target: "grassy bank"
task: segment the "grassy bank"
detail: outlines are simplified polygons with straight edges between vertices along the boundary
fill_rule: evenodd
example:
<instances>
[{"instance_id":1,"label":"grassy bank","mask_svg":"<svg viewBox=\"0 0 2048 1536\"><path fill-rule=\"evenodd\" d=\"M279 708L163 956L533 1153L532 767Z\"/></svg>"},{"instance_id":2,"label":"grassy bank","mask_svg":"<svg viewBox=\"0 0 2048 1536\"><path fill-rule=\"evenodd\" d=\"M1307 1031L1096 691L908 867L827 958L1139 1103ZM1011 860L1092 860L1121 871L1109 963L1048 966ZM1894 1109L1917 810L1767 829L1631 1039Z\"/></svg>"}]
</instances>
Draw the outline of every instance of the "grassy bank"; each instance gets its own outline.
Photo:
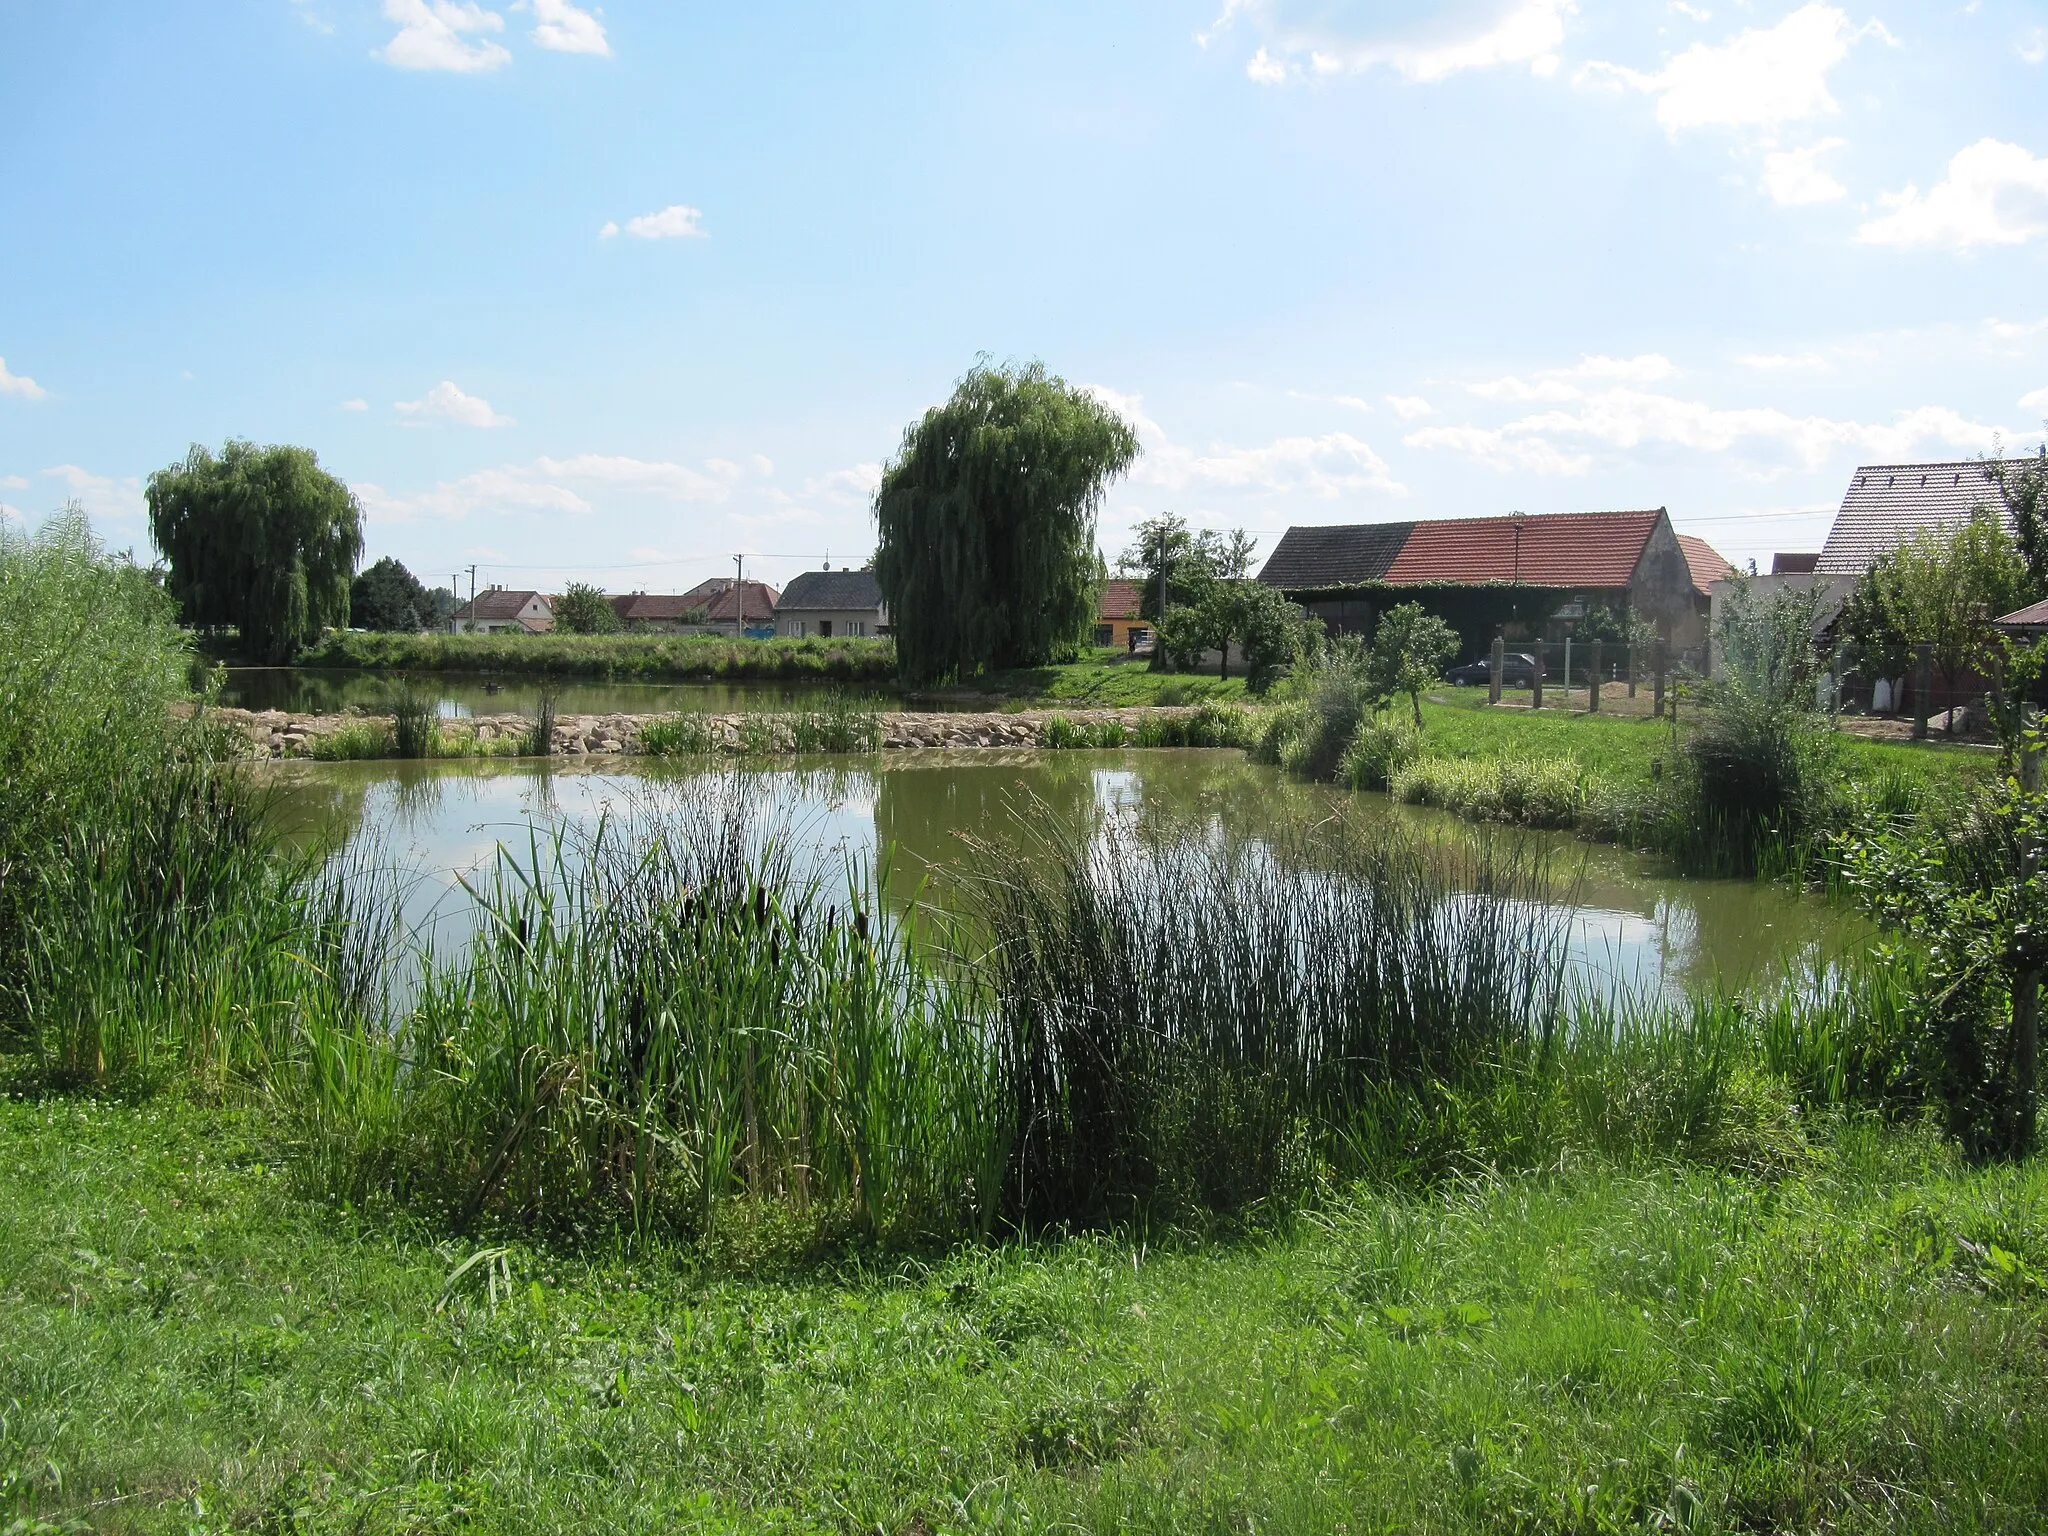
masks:
<instances>
[{"instance_id":1,"label":"grassy bank","mask_svg":"<svg viewBox=\"0 0 2048 1536\"><path fill-rule=\"evenodd\" d=\"M399 672L465 672L598 678L621 681L831 681L879 684L894 682L894 645L886 640L829 640L807 639L739 640L697 636L627 635L420 635L344 632L329 637L296 658L300 666Z\"/></svg>"},{"instance_id":2,"label":"grassy bank","mask_svg":"<svg viewBox=\"0 0 2048 1536\"><path fill-rule=\"evenodd\" d=\"M1919 1135L1844 1131L1797 1173L1773 1182L1679 1167L1582 1167L1541 1179L1460 1181L1433 1195L1351 1194L1289 1230L1221 1247L1089 1238L816 1270L789 1267L771 1225L740 1232L721 1253L573 1254L367 1221L297 1192L290 1149L257 1120L183 1105L0 1100L0 1371L0 1507L25 1530L527 1531L1698 1531L2033 1532L2048 1515L2047 1174L2042 1165L1971 1172Z\"/></svg>"},{"instance_id":3,"label":"grassy bank","mask_svg":"<svg viewBox=\"0 0 2048 1536\"><path fill-rule=\"evenodd\" d=\"M1016 708L1068 706L1078 708L1113 708L1195 704L1246 700L1247 688L1243 678L1220 679L1213 675L1153 672L1143 661L1114 661L1115 652L1106 652L1093 659L1061 665L996 672L976 681L966 694L1003 699Z\"/></svg>"}]
</instances>

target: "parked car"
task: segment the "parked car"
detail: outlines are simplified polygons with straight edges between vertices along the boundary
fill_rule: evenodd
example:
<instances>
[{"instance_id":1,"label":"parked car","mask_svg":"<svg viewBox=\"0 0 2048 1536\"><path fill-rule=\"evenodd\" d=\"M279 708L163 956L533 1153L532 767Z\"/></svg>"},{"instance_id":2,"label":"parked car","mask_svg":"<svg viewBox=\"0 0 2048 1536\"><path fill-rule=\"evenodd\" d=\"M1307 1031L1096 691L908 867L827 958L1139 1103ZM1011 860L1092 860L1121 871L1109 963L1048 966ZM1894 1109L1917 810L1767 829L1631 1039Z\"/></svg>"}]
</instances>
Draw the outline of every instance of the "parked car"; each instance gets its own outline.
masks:
<instances>
[{"instance_id":1,"label":"parked car","mask_svg":"<svg viewBox=\"0 0 2048 1536\"><path fill-rule=\"evenodd\" d=\"M1505 653L1503 660L1503 687L1524 688L1533 686L1536 673L1536 659L1528 653ZM1490 683L1491 657L1447 669L1444 675L1447 682L1462 686L1485 685Z\"/></svg>"}]
</instances>

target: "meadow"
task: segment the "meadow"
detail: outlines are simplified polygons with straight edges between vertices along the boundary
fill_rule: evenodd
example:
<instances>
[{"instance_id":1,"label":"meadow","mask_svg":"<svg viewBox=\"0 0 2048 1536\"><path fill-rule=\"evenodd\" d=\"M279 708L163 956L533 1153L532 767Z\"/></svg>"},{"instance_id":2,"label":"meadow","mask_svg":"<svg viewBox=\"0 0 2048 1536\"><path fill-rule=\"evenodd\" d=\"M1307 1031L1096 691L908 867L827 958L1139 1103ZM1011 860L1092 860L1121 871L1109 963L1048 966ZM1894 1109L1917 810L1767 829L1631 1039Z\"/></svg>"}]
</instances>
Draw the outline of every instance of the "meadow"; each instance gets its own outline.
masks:
<instances>
[{"instance_id":1,"label":"meadow","mask_svg":"<svg viewBox=\"0 0 2048 1536\"><path fill-rule=\"evenodd\" d=\"M299 655L298 666L404 673L464 672L608 679L622 681L821 681L883 685L895 681L894 647L888 640L751 639L649 634L447 635L343 631L332 634Z\"/></svg>"},{"instance_id":2,"label":"meadow","mask_svg":"<svg viewBox=\"0 0 2048 1536\"><path fill-rule=\"evenodd\" d=\"M1961 1015L1939 964L1903 943L1770 996L1602 1002L1570 987L1552 872L1516 844L1430 845L1331 815L1250 841L1106 818L1030 850L988 842L947 907L884 915L873 868L800 876L788 824L737 776L698 776L582 832L541 827L468 885L475 938L458 950L404 930L387 868L283 845L205 718L173 719L191 658L157 587L67 523L0 550L0 1160L0 1492L18 1529L739 1529L2034 1530L2048 1507L2042 1439L2048 1231L2039 1158L2016 1158L2010 1091L1958 1073L1969 1052L2008 1060L1982 974Z\"/></svg>"}]
</instances>

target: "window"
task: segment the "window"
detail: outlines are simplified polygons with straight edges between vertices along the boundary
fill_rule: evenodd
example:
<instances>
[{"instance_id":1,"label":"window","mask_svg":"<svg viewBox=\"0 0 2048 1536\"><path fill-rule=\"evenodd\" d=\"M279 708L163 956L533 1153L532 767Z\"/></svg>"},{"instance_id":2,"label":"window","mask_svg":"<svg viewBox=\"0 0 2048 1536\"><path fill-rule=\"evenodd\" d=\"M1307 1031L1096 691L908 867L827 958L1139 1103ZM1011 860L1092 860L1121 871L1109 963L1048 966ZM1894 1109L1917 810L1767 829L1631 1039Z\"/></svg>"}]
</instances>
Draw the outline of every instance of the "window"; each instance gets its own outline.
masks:
<instances>
[{"instance_id":1,"label":"window","mask_svg":"<svg viewBox=\"0 0 2048 1536\"><path fill-rule=\"evenodd\" d=\"M1096 625L1093 634L1094 644L1099 647L1106 647L1114 644L1114 630L1113 625L1107 624Z\"/></svg>"},{"instance_id":2,"label":"window","mask_svg":"<svg viewBox=\"0 0 2048 1536\"><path fill-rule=\"evenodd\" d=\"M802 638L806 635L806 625L804 620L792 620L791 625L791 633L793 637Z\"/></svg>"},{"instance_id":3,"label":"window","mask_svg":"<svg viewBox=\"0 0 2048 1536\"><path fill-rule=\"evenodd\" d=\"M866 626L864 621L848 621L846 628L849 637L866 637Z\"/></svg>"}]
</instances>

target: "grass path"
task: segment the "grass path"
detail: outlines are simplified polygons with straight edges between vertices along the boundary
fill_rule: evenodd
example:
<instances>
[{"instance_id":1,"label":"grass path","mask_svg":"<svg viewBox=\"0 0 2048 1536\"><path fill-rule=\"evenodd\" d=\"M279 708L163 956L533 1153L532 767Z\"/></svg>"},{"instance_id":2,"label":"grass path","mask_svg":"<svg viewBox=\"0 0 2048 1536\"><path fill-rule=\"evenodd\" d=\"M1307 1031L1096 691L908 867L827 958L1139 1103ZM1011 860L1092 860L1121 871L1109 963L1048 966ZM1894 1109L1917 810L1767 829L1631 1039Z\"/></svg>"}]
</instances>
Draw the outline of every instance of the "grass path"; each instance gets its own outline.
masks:
<instances>
[{"instance_id":1,"label":"grass path","mask_svg":"<svg viewBox=\"0 0 2048 1536\"><path fill-rule=\"evenodd\" d=\"M520 1248L449 1281L472 1249L295 1200L262 1122L179 1106L0 1101L0 1522L15 1517L148 1530L1370 1531L1859 1530L2022 1533L2048 1520L2048 1166L1965 1173L1928 1139L1855 1133L1783 1183L1704 1171L1582 1169L1543 1180L1463 1185L1429 1198L1361 1198L1280 1238L1173 1250L1102 1238L973 1252L835 1277L733 1278L736 1250L715 1276L692 1261L574 1259Z\"/></svg>"}]
</instances>

